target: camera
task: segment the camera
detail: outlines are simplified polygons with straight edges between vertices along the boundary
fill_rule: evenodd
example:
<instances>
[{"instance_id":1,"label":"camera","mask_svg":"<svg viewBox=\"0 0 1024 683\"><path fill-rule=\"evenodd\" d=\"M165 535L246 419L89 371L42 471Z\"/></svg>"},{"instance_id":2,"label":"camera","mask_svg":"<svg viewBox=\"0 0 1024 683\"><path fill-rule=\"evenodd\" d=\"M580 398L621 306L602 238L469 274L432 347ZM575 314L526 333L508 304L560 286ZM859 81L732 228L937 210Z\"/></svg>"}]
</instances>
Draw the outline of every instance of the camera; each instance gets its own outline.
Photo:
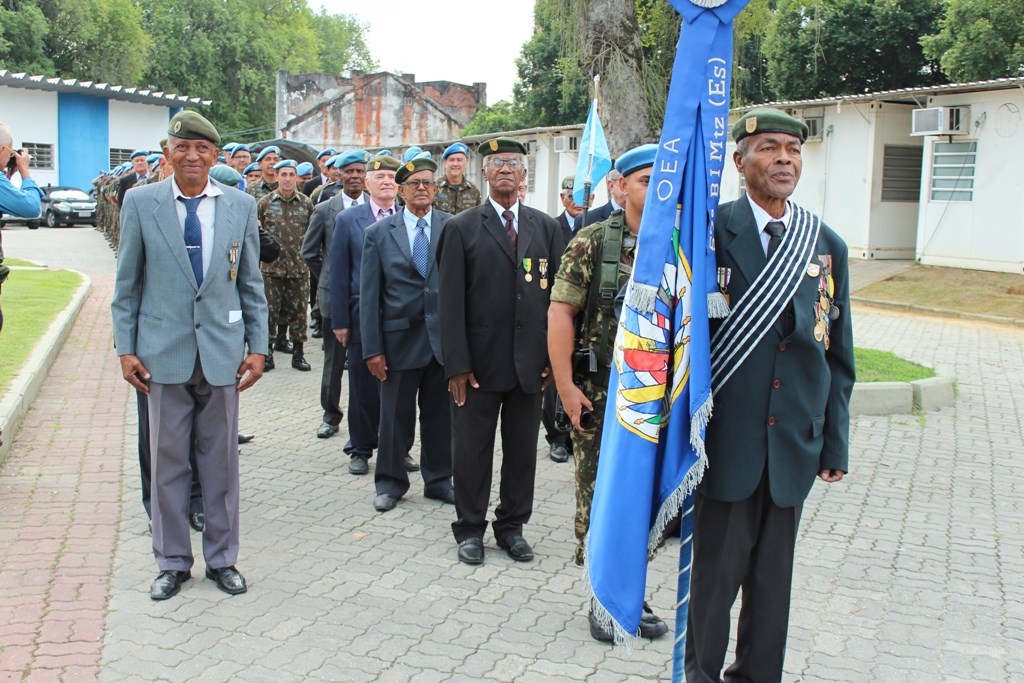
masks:
<instances>
[{"instance_id":1,"label":"camera","mask_svg":"<svg viewBox=\"0 0 1024 683\"><path fill-rule=\"evenodd\" d=\"M21 153L17 150L12 150L12 153L6 165L5 171L9 174L15 172L17 165L17 157L19 157Z\"/></svg>"}]
</instances>

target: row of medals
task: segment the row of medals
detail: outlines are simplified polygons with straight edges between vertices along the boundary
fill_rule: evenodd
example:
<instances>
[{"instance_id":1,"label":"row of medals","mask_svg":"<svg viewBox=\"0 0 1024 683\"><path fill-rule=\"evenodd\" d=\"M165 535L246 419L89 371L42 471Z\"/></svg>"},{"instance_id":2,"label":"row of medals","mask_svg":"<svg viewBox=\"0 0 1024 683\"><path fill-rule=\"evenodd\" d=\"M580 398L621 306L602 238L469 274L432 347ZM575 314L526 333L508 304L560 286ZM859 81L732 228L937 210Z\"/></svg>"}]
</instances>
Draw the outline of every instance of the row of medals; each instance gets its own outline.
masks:
<instances>
[{"instance_id":1,"label":"row of medals","mask_svg":"<svg viewBox=\"0 0 1024 683\"><path fill-rule=\"evenodd\" d=\"M811 262L807 267L807 276L819 278L819 296L815 306L815 324L813 333L815 341L823 343L827 350L830 344L829 335L831 323L840 317L840 309L834 302L834 281L832 273L832 255L817 255L821 265Z\"/></svg>"},{"instance_id":2,"label":"row of medals","mask_svg":"<svg viewBox=\"0 0 1024 683\"><path fill-rule=\"evenodd\" d=\"M539 285L542 290L548 288L548 259L537 259L538 263L539 277ZM534 258L524 258L522 263L524 272L524 280L528 283L533 282L533 276L532 271Z\"/></svg>"}]
</instances>

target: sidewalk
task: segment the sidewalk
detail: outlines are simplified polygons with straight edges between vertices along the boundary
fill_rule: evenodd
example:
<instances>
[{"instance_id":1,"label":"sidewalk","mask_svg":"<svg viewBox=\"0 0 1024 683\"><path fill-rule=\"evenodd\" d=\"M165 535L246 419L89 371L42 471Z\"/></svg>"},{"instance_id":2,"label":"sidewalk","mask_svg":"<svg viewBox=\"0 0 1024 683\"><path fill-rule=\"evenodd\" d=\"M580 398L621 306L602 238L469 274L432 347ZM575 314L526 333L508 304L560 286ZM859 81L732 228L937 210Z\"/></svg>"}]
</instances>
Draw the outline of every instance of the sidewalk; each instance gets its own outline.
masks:
<instances>
[{"instance_id":1,"label":"sidewalk","mask_svg":"<svg viewBox=\"0 0 1024 683\"><path fill-rule=\"evenodd\" d=\"M110 342L110 275L92 273L94 288L0 475L0 536L8 550L0 564L0 680L201 681L663 681L670 673L671 639L642 642L632 654L594 642L587 633L582 574L571 562L572 465L555 465L541 448L534 516L525 531L538 556L532 564L514 564L486 537L487 561L476 569L458 563L449 530L453 509L423 498L418 481L396 510L381 516L372 510L373 478L348 475L341 449L346 436L316 440L320 359L316 343L308 344L313 373L276 369L242 397L241 426L258 438L242 449L242 548L239 566L251 584L247 595L227 597L204 578L201 556L180 596L155 604L147 596L155 571L138 490L133 397L121 378ZM921 416L861 417L852 424L850 475L836 487L816 486L804 509L798 549L786 681L1003 681L1024 679L1024 471L1018 465L1024 410L1024 330L855 308L856 342L948 370L958 381L957 406ZM672 624L678 545L671 542L650 566L649 593L655 610ZM5 231L5 249L16 257L20 240Z\"/></svg>"}]
</instances>

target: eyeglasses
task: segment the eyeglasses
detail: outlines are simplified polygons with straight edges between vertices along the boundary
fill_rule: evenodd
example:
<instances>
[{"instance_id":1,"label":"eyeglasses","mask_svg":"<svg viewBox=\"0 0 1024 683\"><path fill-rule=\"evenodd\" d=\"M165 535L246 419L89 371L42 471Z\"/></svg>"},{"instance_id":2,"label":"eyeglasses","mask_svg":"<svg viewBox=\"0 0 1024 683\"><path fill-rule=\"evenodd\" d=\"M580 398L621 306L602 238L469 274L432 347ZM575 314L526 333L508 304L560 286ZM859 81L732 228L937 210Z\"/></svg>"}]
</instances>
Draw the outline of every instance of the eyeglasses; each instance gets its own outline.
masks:
<instances>
[{"instance_id":1,"label":"eyeglasses","mask_svg":"<svg viewBox=\"0 0 1024 683\"><path fill-rule=\"evenodd\" d=\"M410 189L417 188L424 188L428 189L434 187L436 183L430 179L417 179L413 180L408 180L401 184Z\"/></svg>"},{"instance_id":2,"label":"eyeglasses","mask_svg":"<svg viewBox=\"0 0 1024 683\"><path fill-rule=\"evenodd\" d=\"M487 159L486 164L496 170L500 170L503 166L507 164L510 170L514 171L520 168L523 164L518 158L500 158L492 156Z\"/></svg>"}]
</instances>

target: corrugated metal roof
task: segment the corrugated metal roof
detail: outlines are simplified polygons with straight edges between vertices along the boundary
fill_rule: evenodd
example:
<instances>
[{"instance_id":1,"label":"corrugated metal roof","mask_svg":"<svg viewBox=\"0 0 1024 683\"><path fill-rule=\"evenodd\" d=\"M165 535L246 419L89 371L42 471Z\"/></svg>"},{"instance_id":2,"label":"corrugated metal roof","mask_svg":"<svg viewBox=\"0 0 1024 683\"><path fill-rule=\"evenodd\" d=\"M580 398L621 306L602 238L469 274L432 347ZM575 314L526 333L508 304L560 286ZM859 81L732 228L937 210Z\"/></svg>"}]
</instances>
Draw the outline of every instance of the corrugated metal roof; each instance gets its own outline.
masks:
<instances>
[{"instance_id":1,"label":"corrugated metal roof","mask_svg":"<svg viewBox=\"0 0 1024 683\"><path fill-rule=\"evenodd\" d=\"M189 105L198 106L209 106L213 101L185 95L172 94L147 88L130 87L72 79L53 78L42 75L32 75L22 72L16 72L0 69L0 85L12 87L47 91L68 92L101 96L116 100L172 107Z\"/></svg>"},{"instance_id":2,"label":"corrugated metal roof","mask_svg":"<svg viewBox=\"0 0 1024 683\"><path fill-rule=\"evenodd\" d=\"M1024 89L1024 77L1013 77L988 80L906 88L851 95L838 96L815 99L780 101L734 108L730 111L738 113L761 107L786 107L819 106L840 103L853 103L886 100L905 101L909 103L919 103L920 98L935 95L1020 88Z\"/></svg>"}]
</instances>

